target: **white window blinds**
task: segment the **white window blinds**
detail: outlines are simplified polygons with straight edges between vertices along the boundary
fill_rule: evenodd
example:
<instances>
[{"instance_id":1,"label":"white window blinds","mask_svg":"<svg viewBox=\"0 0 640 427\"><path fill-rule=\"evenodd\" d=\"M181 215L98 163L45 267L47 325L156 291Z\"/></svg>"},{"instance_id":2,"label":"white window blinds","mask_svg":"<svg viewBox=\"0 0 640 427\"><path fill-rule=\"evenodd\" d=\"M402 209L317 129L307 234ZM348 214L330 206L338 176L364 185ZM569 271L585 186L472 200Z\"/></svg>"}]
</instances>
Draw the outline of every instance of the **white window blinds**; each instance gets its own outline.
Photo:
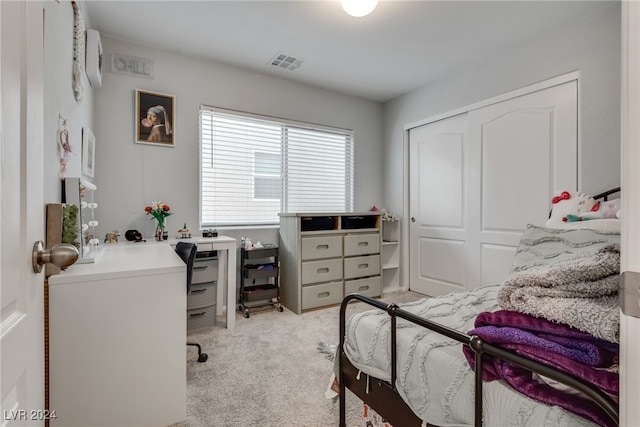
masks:
<instances>
[{"instance_id":1,"label":"white window blinds","mask_svg":"<svg viewBox=\"0 0 640 427\"><path fill-rule=\"evenodd\" d=\"M353 131L293 122L204 106L200 107L201 227L233 225L266 225L279 223L278 212L342 212L351 211L353 206Z\"/></svg>"}]
</instances>

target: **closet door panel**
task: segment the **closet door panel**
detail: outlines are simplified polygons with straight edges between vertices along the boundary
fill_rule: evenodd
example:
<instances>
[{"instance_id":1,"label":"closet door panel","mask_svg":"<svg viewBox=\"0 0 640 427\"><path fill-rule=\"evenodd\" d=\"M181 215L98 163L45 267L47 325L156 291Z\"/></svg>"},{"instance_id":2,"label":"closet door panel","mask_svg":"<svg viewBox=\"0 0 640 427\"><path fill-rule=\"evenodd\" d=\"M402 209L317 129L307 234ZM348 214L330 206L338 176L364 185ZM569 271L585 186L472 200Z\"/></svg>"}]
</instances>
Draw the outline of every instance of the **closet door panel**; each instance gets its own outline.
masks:
<instances>
[{"instance_id":1,"label":"closet door panel","mask_svg":"<svg viewBox=\"0 0 640 427\"><path fill-rule=\"evenodd\" d=\"M410 220L409 224L410 266L410 286L412 290L429 295L437 295L465 289L464 250L467 238L466 189L466 177L467 123L465 114L448 118L410 131Z\"/></svg>"},{"instance_id":2,"label":"closet door panel","mask_svg":"<svg viewBox=\"0 0 640 427\"><path fill-rule=\"evenodd\" d=\"M472 109L465 113L440 120L409 130L409 270L410 289L431 296L441 295L448 292L473 289L482 285L501 283L510 273L512 261L522 233L528 223L541 225L547 220L552 194L559 189L577 189L578 156L577 131L577 80L564 83L503 100Z\"/></svg>"},{"instance_id":3,"label":"closet door panel","mask_svg":"<svg viewBox=\"0 0 640 427\"><path fill-rule=\"evenodd\" d=\"M578 161L577 152L577 82L573 81L487 106L469 113L469 140L472 162L469 172L469 190L471 196L469 202L470 222L467 243L468 287L473 288L492 280L496 283L502 282L509 275L512 257L507 256L486 256L487 248L492 248L496 245L511 249L514 253L527 224L544 225L551 207L550 201L556 189L576 189Z\"/></svg>"}]
</instances>

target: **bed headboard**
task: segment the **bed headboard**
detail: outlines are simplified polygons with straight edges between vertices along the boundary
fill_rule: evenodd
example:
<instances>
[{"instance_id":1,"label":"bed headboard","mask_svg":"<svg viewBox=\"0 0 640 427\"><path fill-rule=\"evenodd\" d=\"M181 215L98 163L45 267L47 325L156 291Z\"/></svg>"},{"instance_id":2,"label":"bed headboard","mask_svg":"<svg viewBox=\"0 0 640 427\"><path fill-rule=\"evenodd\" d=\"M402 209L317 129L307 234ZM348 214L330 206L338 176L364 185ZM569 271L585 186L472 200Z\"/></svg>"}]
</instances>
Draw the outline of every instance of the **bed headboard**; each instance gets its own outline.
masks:
<instances>
[{"instance_id":1,"label":"bed headboard","mask_svg":"<svg viewBox=\"0 0 640 427\"><path fill-rule=\"evenodd\" d=\"M595 200L602 199L605 201L608 201L608 196L620 192L621 187L617 187L612 189L611 189L593 196Z\"/></svg>"}]
</instances>

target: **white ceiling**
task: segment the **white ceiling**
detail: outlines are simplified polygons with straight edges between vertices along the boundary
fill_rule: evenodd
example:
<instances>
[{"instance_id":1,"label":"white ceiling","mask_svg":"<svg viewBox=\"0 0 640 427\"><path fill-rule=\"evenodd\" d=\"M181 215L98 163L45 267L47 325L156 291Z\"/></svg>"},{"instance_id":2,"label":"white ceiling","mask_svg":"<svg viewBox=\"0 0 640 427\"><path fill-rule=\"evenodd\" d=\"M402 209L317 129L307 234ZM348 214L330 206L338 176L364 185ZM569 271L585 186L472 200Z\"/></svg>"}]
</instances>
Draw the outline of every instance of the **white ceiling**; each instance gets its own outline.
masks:
<instances>
[{"instance_id":1,"label":"white ceiling","mask_svg":"<svg viewBox=\"0 0 640 427\"><path fill-rule=\"evenodd\" d=\"M344 13L338 0L310 1L104 1L90 0L81 3L96 30L104 34L153 47L208 59L374 101L384 102L507 48L517 46L602 8L612 1L460 1L434 1L380 0L377 9L367 17L353 18ZM278 52L304 59L303 66L293 71L278 68L269 64Z\"/></svg>"}]
</instances>

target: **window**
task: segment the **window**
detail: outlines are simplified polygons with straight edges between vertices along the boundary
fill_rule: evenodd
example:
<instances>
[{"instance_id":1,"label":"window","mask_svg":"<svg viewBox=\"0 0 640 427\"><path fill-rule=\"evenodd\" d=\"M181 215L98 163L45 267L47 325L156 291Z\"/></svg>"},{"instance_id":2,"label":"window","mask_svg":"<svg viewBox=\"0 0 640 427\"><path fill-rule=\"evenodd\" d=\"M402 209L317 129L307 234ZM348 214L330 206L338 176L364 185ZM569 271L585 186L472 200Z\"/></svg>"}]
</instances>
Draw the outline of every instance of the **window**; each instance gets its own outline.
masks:
<instances>
[{"instance_id":1,"label":"window","mask_svg":"<svg viewBox=\"0 0 640 427\"><path fill-rule=\"evenodd\" d=\"M201 106L200 115L201 227L233 225L267 225L279 223L278 212L342 212L351 211L353 207L353 131L295 122L210 107Z\"/></svg>"}]
</instances>

